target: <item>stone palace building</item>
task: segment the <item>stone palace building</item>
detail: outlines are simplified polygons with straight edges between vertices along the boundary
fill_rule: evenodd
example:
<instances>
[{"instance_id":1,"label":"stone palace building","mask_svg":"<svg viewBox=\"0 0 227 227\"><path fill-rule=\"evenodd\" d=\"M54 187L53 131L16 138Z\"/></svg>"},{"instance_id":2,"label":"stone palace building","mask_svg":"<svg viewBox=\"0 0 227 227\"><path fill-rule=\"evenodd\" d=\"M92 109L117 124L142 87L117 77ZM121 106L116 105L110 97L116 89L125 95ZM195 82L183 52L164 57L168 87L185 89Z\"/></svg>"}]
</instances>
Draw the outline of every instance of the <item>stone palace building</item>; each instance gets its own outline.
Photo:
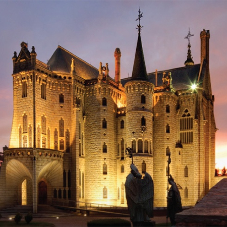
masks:
<instances>
[{"instance_id":1,"label":"stone palace building","mask_svg":"<svg viewBox=\"0 0 227 227\"><path fill-rule=\"evenodd\" d=\"M215 183L215 135L216 129L214 115L214 97L212 93L209 66L209 47L210 33L207 29L200 32L201 47L201 62L195 65L192 59L189 40L186 62L179 63L182 67L147 73L142 44L140 30L139 31L132 76L124 79L121 78L121 51L117 47L114 53L115 65L115 78L110 78L108 64L101 64L96 68L59 45L47 64L38 60L34 45L29 51L27 43L22 42L19 54L14 51L13 62L13 90L14 106L12 128L9 146L4 148L4 160L0 172L0 194L0 208L17 205L33 205L33 212L37 212L37 204L52 204L56 202L63 202L68 205L89 203L119 206L127 206L125 195L125 180L130 171L131 158L125 152L127 147L131 147L133 151L133 161L141 173L147 172L152 176L154 183L154 207L166 207L167 183L168 172L172 175L180 190L183 206L193 205L204 196ZM171 161L168 169L169 157Z\"/></svg>"}]
</instances>

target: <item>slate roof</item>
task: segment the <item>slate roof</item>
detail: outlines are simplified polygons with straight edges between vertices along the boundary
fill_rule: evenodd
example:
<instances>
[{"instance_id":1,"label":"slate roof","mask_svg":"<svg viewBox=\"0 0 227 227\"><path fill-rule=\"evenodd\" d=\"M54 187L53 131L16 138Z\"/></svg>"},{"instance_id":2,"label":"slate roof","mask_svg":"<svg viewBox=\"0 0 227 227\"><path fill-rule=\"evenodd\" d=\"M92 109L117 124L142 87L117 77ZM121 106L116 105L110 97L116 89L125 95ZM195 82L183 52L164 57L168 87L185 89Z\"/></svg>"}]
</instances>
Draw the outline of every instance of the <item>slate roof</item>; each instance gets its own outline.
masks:
<instances>
[{"instance_id":1,"label":"slate roof","mask_svg":"<svg viewBox=\"0 0 227 227\"><path fill-rule=\"evenodd\" d=\"M143 51L141 37L139 33L138 38L136 50L134 62L132 74L131 80L146 80L148 79L147 76L146 66L145 63Z\"/></svg>"},{"instance_id":2,"label":"slate roof","mask_svg":"<svg viewBox=\"0 0 227 227\"><path fill-rule=\"evenodd\" d=\"M96 68L65 49L63 47L59 46L58 47L53 54L49 60L47 64L50 66L50 70L68 73L72 72L71 71L71 66L72 58L74 58L75 68L76 74L81 77L87 80L88 79L93 79L97 78L99 73L97 68Z\"/></svg>"},{"instance_id":3,"label":"slate roof","mask_svg":"<svg viewBox=\"0 0 227 227\"><path fill-rule=\"evenodd\" d=\"M197 82L202 83L203 81L205 70L205 65L206 63L204 62L199 80L198 82L198 78L200 73L200 64L196 64L196 65L182 67L165 70L159 71L157 72L157 86L162 86L163 82L162 81L163 73L164 71L167 75L171 71L173 89L177 90L188 89L191 84ZM153 73L148 73L148 81L156 85L156 72L151 72ZM131 78L126 78L121 81L124 86L128 81L131 81Z\"/></svg>"}]
</instances>

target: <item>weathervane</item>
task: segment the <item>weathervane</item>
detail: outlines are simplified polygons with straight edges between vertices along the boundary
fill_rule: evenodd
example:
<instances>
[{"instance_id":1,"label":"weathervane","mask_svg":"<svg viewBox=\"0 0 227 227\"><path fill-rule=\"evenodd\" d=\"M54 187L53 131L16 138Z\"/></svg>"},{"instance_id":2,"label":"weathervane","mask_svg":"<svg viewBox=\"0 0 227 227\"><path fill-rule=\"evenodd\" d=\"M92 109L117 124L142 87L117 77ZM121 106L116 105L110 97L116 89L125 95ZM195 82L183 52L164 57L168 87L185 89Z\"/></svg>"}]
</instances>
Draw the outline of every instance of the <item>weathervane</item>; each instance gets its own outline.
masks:
<instances>
[{"instance_id":1,"label":"weathervane","mask_svg":"<svg viewBox=\"0 0 227 227\"><path fill-rule=\"evenodd\" d=\"M190 37L195 35L190 33L190 29L189 27L189 31L186 37L184 38L187 39L188 39L188 45L190 45Z\"/></svg>"},{"instance_id":2,"label":"weathervane","mask_svg":"<svg viewBox=\"0 0 227 227\"><path fill-rule=\"evenodd\" d=\"M140 25L140 20L143 16L143 12L142 14L139 7L139 9L138 13L139 11L138 19L137 17L136 21L139 20L139 26L138 24L136 29L138 29L138 31L139 35L143 26Z\"/></svg>"}]
</instances>

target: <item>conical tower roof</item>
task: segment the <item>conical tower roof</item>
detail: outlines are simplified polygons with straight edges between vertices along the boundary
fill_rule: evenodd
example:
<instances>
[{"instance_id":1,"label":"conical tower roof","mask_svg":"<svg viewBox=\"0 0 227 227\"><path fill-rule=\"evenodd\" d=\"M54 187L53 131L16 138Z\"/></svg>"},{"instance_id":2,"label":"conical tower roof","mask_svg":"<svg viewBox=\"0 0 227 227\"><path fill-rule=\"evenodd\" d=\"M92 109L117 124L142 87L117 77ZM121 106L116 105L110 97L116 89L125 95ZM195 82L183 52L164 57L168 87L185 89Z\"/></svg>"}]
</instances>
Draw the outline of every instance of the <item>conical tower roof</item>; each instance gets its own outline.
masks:
<instances>
[{"instance_id":1,"label":"conical tower roof","mask_svg":"<svg viewBox=\"0 0 227 227\"><path fill-rule=\"evenodd\" d=\"M136 50L134 62L132 74L132 80L148 80L148 78L146 68L144 57L141 38L140 31L138 34L138 38Z\"/></svg>"}]
</instances>

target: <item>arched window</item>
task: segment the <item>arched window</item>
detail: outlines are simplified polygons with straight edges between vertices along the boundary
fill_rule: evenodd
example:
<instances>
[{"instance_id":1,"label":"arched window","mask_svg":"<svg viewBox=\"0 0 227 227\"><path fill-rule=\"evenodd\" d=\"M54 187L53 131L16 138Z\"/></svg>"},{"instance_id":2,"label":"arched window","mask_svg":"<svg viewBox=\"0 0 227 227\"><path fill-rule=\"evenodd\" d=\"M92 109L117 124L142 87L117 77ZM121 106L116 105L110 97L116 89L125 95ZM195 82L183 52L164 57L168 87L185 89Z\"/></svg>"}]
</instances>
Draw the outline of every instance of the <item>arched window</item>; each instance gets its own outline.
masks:
<instances>
[{"instance_id":1,"label":"arched window","mask_svg":"<svg viewBox=\"0 0 227 227\"><path fill-rule=\"evenodd\" d=\"M69 153L70 151L70 133L68 129L67 129L65 134L66 140L66 152Z\"/></svg>"},{"instance_id":2,"label":"arched window","mask_svg":"<svg viewBox=\"0 0 227 227\"><path fill-rule=\"evenodd\" d=\"M141 95L141 103L144 104L146 103L146 99L145 95Z\"/></svg>"},{"instance_id":3,"label":"arched window","mask_svg":"<svg viewBox=\"0 0 227 227\"><path fill-rule=\"evenodd\" d=\"M166 113L170 113L170 106L168 105L166 105Z\"/></svg>"},{"instance_id":4,"label":"arched window","mask_svg":"<svg viewBox=\"0 0 227 227\"><path fill-rule=\"evenodd\" d=\"M124 139L122 137L121 142L121 160L125 159L124 158Z\"/></svg>"},{"instance_id":5,"label":"arched window","mask_svg":"<svg viewBox=\"0 0 227 227\"><path fill-rule=\"evenodd\" d=\"M102 128L105 128L106 130L107 126L107 122L105 118L104 118L102 122Z\"/></svg>"},{"instance_id":6,"label":"arched window","mask_svg":"<svg viewBox=\"0 0 227 227\"><path fill-rule=\"evenodd\" d=\"M141 126L146 126L146 120L144 116L141 118Z\"/></svg>"},{"instance_id":7,"label":"arched window","mask_svg":"<svg viewBox=\"0 0 227 227\"><path fill-rule=\"evenodd\" d=\"M41 86L41 98L46 100L46 84L42 83Z\"/></svg>"},{"instance_id":8,"label":"arched window","mask_svg":"<svg viewBox=\"0 0 227 227\"><path fill-rule=\"evenodd\" d=\"M184 171L184 177L188 177L188 168L189 167L185 166Z\"/></svg>"},{"instance_id":9,"label":"arched window","mask_svg":"<svg viewBox=\"0 0 227 227\"><path fill-rule=\"evenodd\" d=\"M180 120L180 139L181 143L190 144L188 143L193 143L193 119L190 114L188 110L186 108L183 114L181 119Z\"/></svg>"},{"instance_id":10,"label":"arched window","mask_svg":"<svg viewBox=\"0 0 227 227\"><path fill-rule=\"evenodd\" d=\"M166 133L170 133L170 127L168 123L166 126Z\"/></svg>"},{"instance_id":11,"label":"arched window","mask_svg":"<svg viewBox=\"0 0 227 227\"><path fill-rule=\"evenodd\" d=\"M136 140L133 140L132 143L132 152L135 153L136 153Z\"/></svg>"},{"instance_id":12,"label":"arched window","mask_svg":"<svg viewBox=\"0 0 227 227\"><path fill-rule=\"evenodd\" d=\"M144 173L145 175L146 169L146 164L144 160L143 159L142 168L142 173Z\"/></svg>"},{"instance_id":13,"label":"arched window","mask_svg":"<svg viewBox=\"0 0 227 227\"><path fill-rule=\"evenodd\" d=\"M64 140L62 138L60 141L60 150L64 150Z\"/></svg>"},{"instance_id":14,"label":"arched window","mask_svg":"<svg viewBox=\"0 0 227 227\"><path fill-rule=\"evenodd\" d=\"M103 144L103 153L107 153L107 146L105 142Z\"/></svg>"},{"instance_id":15,"label":"arched window","mask_svg":"<svg viewBox=\"0 0 227 227\"><path fill-rule=\"evenodd\" d=\"M103 175L106 175L107 173L107 164L105 162L103 165Z\"/></svg>"},{"instance_id":16,"label":"arched window","mask_svg":"<svg viewBox=\"0 0 227 227\"><path fill-rule=\"evenodd\" d=\"M104 97L102 100L102 106L107 106L107 99Z\"/></svg>"},{"instance_id":17,"label":"arched window","mask_svg":"<svg viewBox=\"0 0 227 227\"><path fill-rule=\"evenodd\" d=\"M27 82L25 81L23 82L22 83L22 98L27 97Z\"/></svg>"},{"instance_id":18,"label":"arched window","mask_svg":"<svg viewBox=\"0 0 227 227\"><path fill-rule=\"evenodd\" d=\"M59 103L64 103L64 95L63 94L59 94Z\"/></svg>"},{"instance_id":19,"label":"arched window","mask_svg":"<svg viewBox=\"0 0 227 227\"><path fill-rule=\"evenodd\" d=\"M143 143L142 139L139 139L138 142L138 153L143 153Z\"/></svg>"},{"instance_id":20,"label":"arched window","mask_svg":"<svg viewBox=\"0 0 227 227\"><path fill-rule=\"evenodd\" d=\"M59 135L60 137L64 137L64 121L62 117L59 121Z\"/></svg>"},{"instance_id":21,"label":"arched window","mask_svg":"<svg viewBox=\"0 0 227 227\"><path fill-rule=\"evenodd\" d=\"M57 150L58 150L58 133L57 129L55 129L54 134L54 149Z\"/></svg>"},{"instance_id":22,"label":"arched window","mask_svg":"<svg viewBox=\"0 0 227 227\"><path fill-rule=\"evenodd\" d=\"M104 186L103 191L103 197L104 199L107 198L107 190L106 186Z\"/></svg>"},{"instance_id":23,"label":"arched window","mask_svg":"<svg viewBox=\"0 0 227 227\"><path fill-rule=\"evenodd\" d=\"M121 173L124 173L124 165L122 163L121 168Z\"/></svg>"},{"instance_id":24,"label":"arched window","mask_svg":"<svg viewBox=\"0 0 227 227\"><path fill-rule=\"evenodd\" d=\"M41 126L42 134L46 134L46 117L43 115L41 118Z\"/></svg>"},{"instance_id":25,"label":"arched window","mask_svg":"<svg viewBox=\"0 0 227 227\"><path fill-rule=\"evenodd\" d=\"M27 133L28 123L27 119L27 115L25 113L23 116L23 133Z\"/></svg>"},{"instance_id":26,"label":"arched window","mask_svg":"<svg viewBox=\"0 0 227 227\"><path fill-rule=\"evenodd\" d=\"M121 129L125 128L124 127L124 120L121 120Z\"/></svg>"},{"instance_id":27,"label":"arched window","mask_svg":"<svg viewBox=\"0 0 227 227\"><path fill-rule=\"evenodd\" d=\"M145 140L144 143L144 153L148 153L148 140Z\"/></svg>"}]
</instances>

